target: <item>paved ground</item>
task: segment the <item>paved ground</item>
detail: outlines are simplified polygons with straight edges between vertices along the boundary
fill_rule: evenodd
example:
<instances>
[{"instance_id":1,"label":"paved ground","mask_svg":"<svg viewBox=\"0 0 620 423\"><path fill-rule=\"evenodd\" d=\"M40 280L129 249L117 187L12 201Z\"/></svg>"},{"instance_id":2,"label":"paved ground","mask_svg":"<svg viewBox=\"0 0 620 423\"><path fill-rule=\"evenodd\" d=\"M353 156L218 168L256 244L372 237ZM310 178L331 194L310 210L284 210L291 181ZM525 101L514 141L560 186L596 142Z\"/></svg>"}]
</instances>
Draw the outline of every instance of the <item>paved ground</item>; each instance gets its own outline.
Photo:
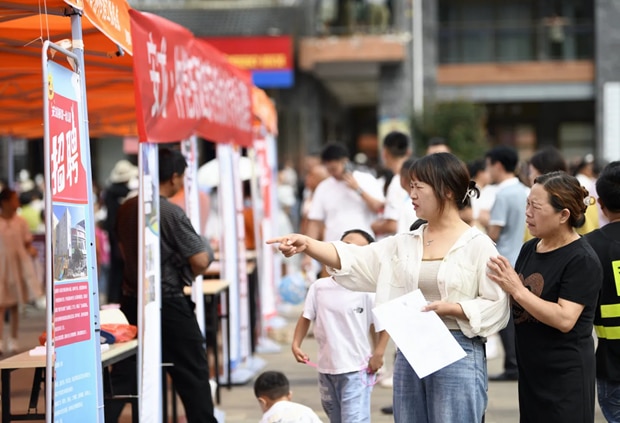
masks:
<instances>
[{"instance_id":1,"label":"paved ground","mask_svg":"<svg viewBox=\"0 0 620 423\"><path fill-rule=\"evenodd\" d=\"M264 369L280 370L287 374L291 383L294 399L311 407L327 422L326 418L320 407L315 369L295 362L290 351L289 344L298 310L291 310L285 318L289 324L271 335L281 342L282 347L280 353L257 354L266 363ZM221 402L218 407L226 414L226 423L256 423L260 418L260 411L252 389L252 382L234 387L230 390L223 388ZM517 382L491 382L489 386L489 404L486 419L486 423L512 423L518 421L517 391ZM36 345L38 336L44 328L44 315L42 311L28 310L22 314L22 322L20 334L20 344L24 350ZM32 371L21 370L14 373L12 391L13 411L26 411L32 381ZM372 402L372 421L376 423L393 421L391 416L382 415L380 408L391 403L391 389L382 388L377 385L373 391ZM304 348L312 357L316 357L316 343L313 338L308 338L304 343ZM497 373L501 367L501 357L488 360L489 373ZM131 421L127 406L120 423L127 423ZM597 405L597 414L596 423L604 422ZM39 403L39 411L44 409L43 399ZM181 417L178 423L185 423L185 419Z\"/></svg>"},{"instance_id":2,"label":"paved ground","mask_svg":"<svg viewBox=\"0 0 620 423\"><path fill-rule=\"evenodd\" d=\"M274 354L263 354L259 356L267 362L265 369L282 371L288 376L291 383L293 394L293 399L313 408L325 422L329 421L321 409L316 377L316 371L311 367L295 362L290 349L290 341L298 312L292 309L287 318L289 325L275 337L283 341L281 353ZM513 423L518 421L517 382L489 382L489 402L486 417L486 423ZM260 418L260 411L253 394L251 385L233 387L230 391L222 389L222 401L219 407L226 412L226 422L244 423L257 422ZM392 390L376 385L373 391L371 405L372 419L373 423L382 423L393 422L393 417L382 414L380 410L383 406L391 404ZM501 355L489 360L488 365L489 374L501 373L503 360ZM304 341L303 348L312 357L316 357L317 344L313 338L309 338ZM597 406L597 412L596 423L606 422Z\"/></svg>"}]
</instances>

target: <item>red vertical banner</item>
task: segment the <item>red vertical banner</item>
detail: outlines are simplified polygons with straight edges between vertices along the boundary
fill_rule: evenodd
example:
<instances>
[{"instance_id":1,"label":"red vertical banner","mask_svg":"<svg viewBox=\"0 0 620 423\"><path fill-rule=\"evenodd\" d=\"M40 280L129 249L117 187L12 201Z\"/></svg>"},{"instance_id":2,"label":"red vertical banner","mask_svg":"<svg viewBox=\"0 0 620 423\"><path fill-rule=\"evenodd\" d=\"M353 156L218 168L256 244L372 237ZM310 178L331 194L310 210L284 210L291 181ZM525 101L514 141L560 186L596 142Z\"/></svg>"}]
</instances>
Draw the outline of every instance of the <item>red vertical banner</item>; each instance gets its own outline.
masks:
<instances>
[{"instance_id":1,"label":"red vertical banner","mask_svg":"<svg viewBox=\"0 0 620 423\"><path fill-rule=\"evenodd\" d=\"M267 140L263 137L254 140L254 146L256 153L256 160L258 171L258 187L260 191L263 203L264 217L267 219L271 219L271 193L270 189L272 177L267 148Z\"/></svg>"},{"instance_id":2,"label":"red vertical banner","mask_svg":"<svg viewBox=\"0 0 620 423\"><path fill-rule=\"evenodd\" d=\"M77 122L78 114L78 102L65 97L54 91L50 92L49 110L51 165L51 188L53 201L61 201L73 203L86 203L88 194L87 187L86 172L82 163L79 126Z\"/></svg>"}]
</instances>

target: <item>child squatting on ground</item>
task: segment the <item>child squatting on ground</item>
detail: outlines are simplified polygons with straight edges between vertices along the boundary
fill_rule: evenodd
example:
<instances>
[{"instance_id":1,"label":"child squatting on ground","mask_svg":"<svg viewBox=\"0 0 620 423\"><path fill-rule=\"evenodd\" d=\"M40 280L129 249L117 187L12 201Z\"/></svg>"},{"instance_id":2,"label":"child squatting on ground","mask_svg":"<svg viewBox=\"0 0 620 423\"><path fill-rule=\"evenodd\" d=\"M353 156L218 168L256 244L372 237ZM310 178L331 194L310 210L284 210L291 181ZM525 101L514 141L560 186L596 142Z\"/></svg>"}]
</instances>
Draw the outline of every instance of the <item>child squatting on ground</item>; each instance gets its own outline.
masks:
<instances>
[{"instance_id":1,"label":"child squatting on ground","mask_svg":"<svg viewBox=\"0 0 620 423\"><path fill-rule=\"evenodd\" d=\"M255 395L263 412L263 416L260 423L320 423L321 421L313 410L306 406L291 401L292 395L287 377L283 373L275 371L265 371L256 380L254 386Z\"/></svg>"}]
</instances>

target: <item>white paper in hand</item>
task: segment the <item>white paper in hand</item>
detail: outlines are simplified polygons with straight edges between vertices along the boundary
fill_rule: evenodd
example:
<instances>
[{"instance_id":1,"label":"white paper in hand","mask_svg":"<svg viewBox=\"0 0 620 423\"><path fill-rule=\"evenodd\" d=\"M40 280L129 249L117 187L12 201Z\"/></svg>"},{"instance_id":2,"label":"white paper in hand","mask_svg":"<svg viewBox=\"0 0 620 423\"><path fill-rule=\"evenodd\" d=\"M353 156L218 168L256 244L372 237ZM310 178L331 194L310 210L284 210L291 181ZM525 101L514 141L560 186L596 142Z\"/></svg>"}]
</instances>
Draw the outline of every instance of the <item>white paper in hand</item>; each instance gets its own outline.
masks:
<instances>
[{"instance_id":1,"label":"white paper in hand","mask_svg":"<svg viewBox=\"0 0 620 423\"><path fill-rule=\"evenodd\" d=\"M420 310L428 303L419 289L373 308L373 312L383 328L384 327L418 376L422 378L455 362L467 355L435 312L425 312Z\"/></svg>"}]
</instances>

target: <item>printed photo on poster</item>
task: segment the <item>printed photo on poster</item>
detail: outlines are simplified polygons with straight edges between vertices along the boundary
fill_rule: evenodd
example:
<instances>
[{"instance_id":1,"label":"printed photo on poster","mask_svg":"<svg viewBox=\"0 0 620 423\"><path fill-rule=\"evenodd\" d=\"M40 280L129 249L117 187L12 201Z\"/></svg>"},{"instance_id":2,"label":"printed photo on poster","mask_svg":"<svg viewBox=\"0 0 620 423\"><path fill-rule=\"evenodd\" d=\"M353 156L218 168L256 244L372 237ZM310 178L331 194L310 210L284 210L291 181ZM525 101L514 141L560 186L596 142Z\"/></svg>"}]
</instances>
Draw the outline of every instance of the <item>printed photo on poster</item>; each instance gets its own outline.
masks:
<instances>
[{"instance_id":1,"label":"printed photo on poster","mask_svg":"<svg viewBox=\"0 0 620 423\"><path fill-rule=\"evenodd\" d=\"M53 273L54 281L62 281L74 279L85 279L88 277L87 254L87 244L84 207L79 206L75 207L60 205L54 205L53 210L52 236L53 242Z\"/></svg>"}]
</instances>

